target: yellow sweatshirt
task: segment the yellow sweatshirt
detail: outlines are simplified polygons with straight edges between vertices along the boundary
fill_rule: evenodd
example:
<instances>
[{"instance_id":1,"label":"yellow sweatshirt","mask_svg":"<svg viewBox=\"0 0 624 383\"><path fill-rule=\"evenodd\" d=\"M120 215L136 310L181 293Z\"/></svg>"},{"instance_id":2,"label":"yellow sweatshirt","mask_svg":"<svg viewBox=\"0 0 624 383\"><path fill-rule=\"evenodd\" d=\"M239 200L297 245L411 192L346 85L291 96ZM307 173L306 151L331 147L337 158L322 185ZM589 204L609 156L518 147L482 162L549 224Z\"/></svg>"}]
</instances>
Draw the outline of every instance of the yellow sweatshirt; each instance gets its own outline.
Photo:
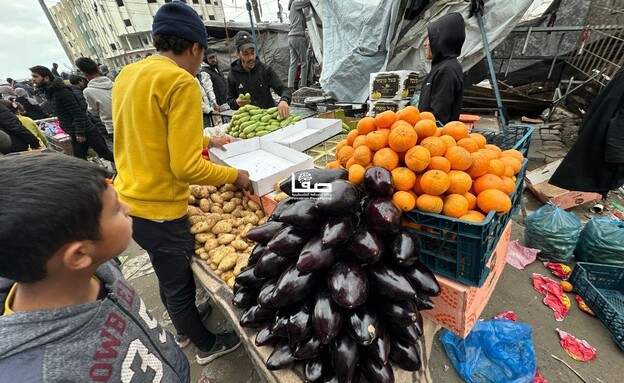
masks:
<instances>
[{"instance_id":1,"label":"yellow sweatshirt","mask_svg":"<svg viewBox=\"0 0 624 383\"><path fill-rule=\"evenodd\" d=\"M177 219L185 215L189 193L189 184L219 185L234 182L238 174L236 169L217 165L202 158L203 134L202 97L195 77L164 56L151 56L146 59L126 66L116 79L112 93L113 126L115 126L114 153L118 174L115 180L115 187L120 200L131 207L131 215L152 220L166 220Z\"/></svg>"},{"instance_id":2,"label":"yellow sweatshirt","mask_svg":"<svg viewBox=\"0 0 624 383\"><path fill-rule=\"evenodd\" d=\"M38 138L40 144L40 148L46 148L47 141L45 136L43 132L33 120L28 117L20 115L17 116L22 125L30 131L34 135Z\"/></svg>"}]
</instances>

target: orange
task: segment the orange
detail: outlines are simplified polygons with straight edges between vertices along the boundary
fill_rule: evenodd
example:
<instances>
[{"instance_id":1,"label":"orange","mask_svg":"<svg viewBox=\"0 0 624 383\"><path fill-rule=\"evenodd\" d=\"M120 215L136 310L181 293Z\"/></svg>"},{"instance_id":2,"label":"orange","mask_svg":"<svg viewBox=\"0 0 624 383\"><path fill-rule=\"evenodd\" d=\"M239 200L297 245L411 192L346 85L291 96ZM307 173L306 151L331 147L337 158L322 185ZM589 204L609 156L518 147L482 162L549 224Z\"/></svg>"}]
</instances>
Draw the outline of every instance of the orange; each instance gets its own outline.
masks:
<instances>
[{"instance_id":1,"label":"orange","mask_svg":"<svg viewBox=\"0 0 624 383\"><path fill-rule=\"evenodd\" d=\"M328 169L333 169L340 168L341 166L341 164L339 160L334 160L336 161L332 161L326 164L325 168Z\"/></svg>"},{"instance_id":2,"label":"orange","mask_svg":"<svg viewBox=\"0 0 624 383\"><path fill-rule=\"evenodd\" d=\"M521 163L523 162L524 158L523 154L517 150L513 149L509 149L502 152L502 156L506 156L515 158Z\"/></svg>"},{"instance_id":3,"label":"orange","mask_svg":"<svg viewBox=\"0 0 624 383\"><path fill-rule=\"evenodd\" d=\"M487 155L490 160L498 159L500 156L499 157L499 152L489 149L487 149L483 148L478 151L479 153L483 153Z\"/></svg>"},{"instance_id":4,"label":"orange","mask_svg":"<svg viewBox=\"0 0 624 383\"><path fill-rule=\"evenodd\" d=\"M353 147L354 149L360 146L365 145L366 141L366 135L360 135L356 137L353 143Z\"/></svg>"},{"instance_id":5,"label":"orange","mask_svg":"<svg viewBox=\"0 0 624 383\"><path fill-rule=\"evenodd\" d=\"M434 122L436 122L436 119L434 115L430 112L420 112L420 120L426 119L430 120Z\"/></svg>"},{"instance_id":6,"label":"orange","mask_svg":"<svg viewBox=\"0 0 624 383\"><path fill-rule=\"evenodd\" d=\"M442 132L443 135L449 135L453 137L457 141L458 141L468 136L468 132L467 128L465 124L459 121L451 121L444 126Z\"/></svg>"},{"instance_id":7,"label":"orange","mask_svg":"<svg viewBox=\"0 0 624 383\"><path fill-rule=\"evenodd\" d=\"M402 191L406 191L412 189L416 180L416 176L413 171L405 167L397 167L391 171L394 184L396 190Z\"/></svg>"},{"instance_id":8,"label":"orange","mask_svg":"<svg viewBox=\"0 0 624 383\"><path fill-rule=\"evenodd\" d=\"M457 141L457 146L463 147L471 153L476 153L479 149L477 142L473 140L470 138L464 138Z\"/></svg>"},{"instance_id":9,"label":"orange","mask_svg":"<svg viewBox=\"0 0 624 383\"><path fill-rule=\"evenodd\" d=\"M491 174L486 174L474 180L473 186L475 193L477 196L483 191L487 189L492 189L503 190L504 184L503 180L499 177Z\"/></svg>"},{"instance_id":10,"label":"orange","mask_svg":"<svg viewBox=\"0 0 624 383\"><path fill-rule=\"evenodd\" d=\"M485 149L487 149L495 151L498 154L499 158L502 153L501 149L497 146L492 144L486 144L484 148Z\"/></svg>"},{"instance_id":11,"label":"orange","mask_svg":"<svg viewBox=\"0 0 624 383\"><path fill-rule=\"evenodd\" d=\"M471 153L472 160L472 164L466 171L473 179L483 175L487 173L489 169L490 164L490 160L485 153L474 152L476 153Z\"/></svg>"},{"instance_id":12,"label":"orange","mask_svg":"<svg viewBox=\"0 0 624 383\"><path fill-rule=\"evenodd\" d=\"M435 134L437 129L435 121L425 119L417 122L414 126L414 128L419 138L424 138L436 135Z\"/></svg>"},{"instance_id":13,"label":"orange","mask_svg":"<svg viewBox=\"0 0 624 383\"><path fill-rule=\"evenodd\" d=\"M412 189L412 190L415 194L420 195L425 194L420 185L420 181L422 177L422 175L418 175L417 173L416 178L413 188Z\"/></svg>"},{"instance_id":14,"label":"orange","mask_svg":"<svg viewBox=\"0 0 624 383\"><path fill-rule=\"evenodd\" d=\"M425 194L419 196L416 202L416 207L420 210L432 213L438 214L442 211L444 203L441 197Z\"/></svg>"},{"instance_id":15,"label":"orange","mask_svg":"<svg viewBox=\"0 0 624 383\"><path fill-rule=\"evenodd\" d=\"M390 126L390 130L392 130L396 128L397 127L401 126L405 127L409 127L413 129L413 126L407 122L403 120L397 120Z\"/></svg>"},{"instance_id":16,"label":"orange","mask_svg":"<svg viewBox=\"0 0 624 383\"><path fill-rule=\"evenodd\" d=\"M444 203L443 207L442 214L448 216L455 218L458 218L468 213L468 202L462 195L458 194L450 194L444 199Z\"/></svg>"},{"instance_id":17,"label":"orange","mask_svg":"<svg viewBox=\"0 0 624 383\"><path fill-rule=\"evenodd\" d=\"M413 195L406 191L399 191L395 192L392 199L403 211L408 211L413 210L416 204L416 200Z\"/></svg>"},{"instance_id":18,"label":"orange","mask_svg":"<svg viewBox=\"0 0 624 383\"><path fill-rule=\"evenodd\" d=\"M365 117L361 119L360 119L357 124L357 130L360 136L361 135L365 135L373 131L377 128L375 124L376 122L374 118L372 117Z\"/></svg>"},{"instance_id":19,"label":"orange","mask_svg":"<svg viewBox=\"0 0 624 383\"><path fill-rule=\"evenodd\" d=\"M494 159L490 160L487 173L492 174L499 176L503 176L505 172L505 166L503 162L498 159Z\"/></svg>"},{"instance_id":20,"label":"orange","mask_svg":"<svg viewBox=\"0 0 624 383\"><path fill-rule=\"evenodd\" d=\"M446 146L442 140L438 137L426 137L421 141L420 145L425 148L429 151L431 156L443 156L446 150ZM418 136L420 137L420 133Z\"/></svg>"},{"instance_id":21,"label":"orange","mask_svg":"<svg viewBox=\"0 0 624 383\"><path fill-rule=\"evenodd\" d=\"M347 170L353 165L355 164L355 159L352 157L346 162L345 167Z\"/></svg>"},{"instance_id":22,"label":"orange","mask_svg":"<svg viewBox=\"0 0 624 383\"><path fill-rule=\"evenodd\" d=\"M452 137L448 135L441 135L439 138L443 141L447 149L453 146L456 146L456 140Z\"/></svg>"},{"instance_id":23,"label":"orange","mask_svg":"<svg viewBox=\"0 0 624 383\"><path fill-rule=\"evenodd\" d=\"M400 126L392 129L388 138L388 146L397 152L405 152L416 145L417 139L417 134L411 126Z\"/></svg>"},{"instance_id":24,"label":"orange","mask_svg":"<svg viewBox=\"0 0 624 383\"><path fill-rule=\"evenodd\" d=\"M478 223L479 222L483 222L484 218L482 218L476 214L468 213L458 218L461 220Z\"/></svg>"},{"instance_id":25,"label":"orange","mask_svg":"<svg viewBox=\"0 0 624 383\"><path fill-rule=\"evenodd\" d=\"M439 156L438 156L431 157L427 170L440 170L446 173L450 172L451 166L450 161L444 157Z\"/></svg>"},{"instance_id":26,"label":"orange","mask_svg":"<svg viewBox=\"0 0 624 383\"><path fill-rule=\"evenodd\" d=\"M347 134L347 138L346 140L348 145L353 146L353 143L356 137L358 137L359 133L357 129L351 131Z\"/></svg>"},{"instance_id":27,"label":"orange","mask_svg":"<svg viewBox=\"0 0 624 383\"><path fill-rule=\"evenodd\" d=\"M395 122L397 118L395 112L389 110L378 114L374 117L374 121L377 128L381 129L384 128L388 128Z\"/></svg>"},{"instance_id":28,"label":"orange","mask_svg":"<svg viewBox=\"0 0 624 383\"><path fill-rule=\"evenodd\" d=\"M506 167L507 166L508 166L512 168L514 173L512 174L516 174L521 170L522 166L522 163L516 158L503 155L504 156L500 157L500 161L504 163Z\"/></svg>"},{"instance_id":29,"label":"orange","mask_svg":"<svg viewBox=\"0 0 624 383\"><path fill-rule=\"evenodd\" d=\"M476 143L477 142L479 149L480 149L484 148L487 143L487 141L485 137L481 134L477 133L469 133L469 138L473 139Z\"/></svg>"},{"instance_id":30,"label":"orange","mask_svg":"<svg viewBox=\"0 0 624 383\"><path fill-rule=\"evenodd\" d=\"M573 291L573 286L570 282L566 281L560 281L560 284L563 290L563 291L568 293Z\"/></svg>"},{"instance_id":31,"label":"orange","mask_svg":"<svg viewBox=\"0 0 624 383\"><path fill-rule=\"evenodd\" d=\"M402 120L407 121L410 125L414 125L419 121L420 117L420 113L417 107L410 105L398 111L396 114L398 120Z\"/></svg>"},{"instance_id":32,"label":"orange","mask_svg":"<svg viewBox=\"0 0 624 383\"><path fill-rule=\"evenodd\" d=\"M470 176L466 173L462 171L451 170L448 174L450 181L450 185L448 189L447 188L447 193L458 194L462 194L467 193L470 189L472 185L472 180Z\"/></svg>"},{"instance_id":33,"label":"orange","mask_svg":"<svg viewBox=\"0 0 624 383\"><path fill-rule=\"evenodd\" d=\"M349 175L349 181L354 184L360 184L362 181L364 176L365 170L365 169L362 165L358 164L353 164L353 165L349 167L348 171Z\"/></svg>"},{"instance_id":34,"label":"orange","mask_svg":"<svg viewBox=\"0 0 624 383\"><path fill-rule=\"evenodd\" d=\"M405 154L404 161L407 167L413 171L418 172L422 171L428 167L431 157L431 156L428 150L422 146L418 145L408 150Z\"/></svg>"},{"instance_id":35,"label":"orange","mask_svg":"<svg viewBox=\"0 0 624 383\"><path fill-rule=\"evenodd\" d=\"M365 145L371 149L371 150L376 151L387 146L387 140L388 136L381 130L377 130L367 134L366 137Z\"/></svg>"},{"instance_id":36,"label":"orange","mask_svg":"<svg viewBox=\"0 0 624 383\"><path fill-rule=\"evenodd\" d=\"M362 145L355 148L353 156L355 163L364 166L368 165L372 160L372 156L370 148L364 145Z\"/></svg>"},{"instance_id":37,"label":"orange","mask_svg":"<svg viewBox=\"0 0 624 383\"><path fill-rule=\"evenodd\" d=\"M345 146L349 146L347 140L345 139L346 140L341 140L337 145L335 151L336 153L340 152L338 151Z\"/></svg>"},{"instance_id":38,"label":"orange","mask_svg":"<svg viewBox=\"0 0 624 383\"><path fill-rule=\"evenodd\" d=\"M500 189L508 195L512 195L514 191L516 186L514 181L510 177L506 177L504 176L500 178L503 180L503 187L504 188Z\"/></svg>"},{"instance_id":39,"label":"orange","mask_svg":"<svg viewBox=\"0 0 624 383\"><path fill-rule=\"evenodd\" d=\"M386 138L387 141L387 137L388 138L391 131L390 129L378 129L378 132L382 133Z\"/></svg>"},{"instance_id":40,"label":"orange","mask_svg":"<svg viewBox=\"0 0 624 383\"><path fill-rule=\"evenodd\" d=\"M469 204L469 207L468 205L469 210L472 210L476 208L476 202L477 200L475 195L470 192L463 193L464 199L465 197Z\"/></svg>"},{"instance_id":41,"label":"orange","mask_svg":"<svg viewBox=\"0 0 624 383\"><path fill-rule=\"evenodd\" d=\"M442 136L442 131L443 129L441 127L437 127L436 129L436 133L434 135L435 137L439 137Z\"/></svg>"},{"instance_id":42,"label":"orange","mask_svg":"<svg viewBox=\"0 0 624 383\"><path fill-rule=\"evenodd\" d=\"M496 211L500 215L505 214L511 210L511 201L508 195L501 191L496 189L487 189L477 195L477 204L482 212L486 213L492 210Z\"/></svg>"},{"instance_id":43,"label":"orange","mask_svg":"<svg viewBox=\"0 0 624 383\"><path fill-rule=\"evenodd\" d=\"M373 164L376 166L380 166L385 168L390 171L397 167L399 162L399 156L395 151L390 148L382 148L374 154L373 159Z\"/></svg>"},{"instance_id":44,"label":"orange","mask_svg":"<svg viewBox=\"0 0 624 383\"><path fill-rule=\"evenodd\" d=\"M465 149L461 147L457 146L452 146L447 148L444 157L448 159L451 165L451 169L464 171L468 169L472 164L472 158L470 153Z\"/></svg>"},{"instance_id":45,"label":"orange","mask_svg":"<svg viewBox=\"0 0 624 383\"><path fill-rule=\"evenodd\" d=\"M449 176L445 173L441 171L437 170L430 170L425 172L420 180L421 189L427 194L434 195L440 195L446 192L449 187L451 182Z\"/></svg>"},{"instance_id":46,"label":"orange","mask_svg":"<svg viewBox=\"0 0 624 383\"><path fill-rule=\"evenodd\" d=\"M469 210L467 214L475 215L480 217L483 221L486 218L486 217L487 216L480 212L481 211L471 209L472 210Z\"/></svg>"},{"instance_id":47,"label":"orange","mask_svg":"<svg viewBox=\"0 0 624 383\"><path fill-rule=\"evenodd\" d=\"M336 154L336 159L338 160L343 164L344 164L352 157L354 152L354 148L350 146L343 146Z\"/></svg>"}]
</instances>

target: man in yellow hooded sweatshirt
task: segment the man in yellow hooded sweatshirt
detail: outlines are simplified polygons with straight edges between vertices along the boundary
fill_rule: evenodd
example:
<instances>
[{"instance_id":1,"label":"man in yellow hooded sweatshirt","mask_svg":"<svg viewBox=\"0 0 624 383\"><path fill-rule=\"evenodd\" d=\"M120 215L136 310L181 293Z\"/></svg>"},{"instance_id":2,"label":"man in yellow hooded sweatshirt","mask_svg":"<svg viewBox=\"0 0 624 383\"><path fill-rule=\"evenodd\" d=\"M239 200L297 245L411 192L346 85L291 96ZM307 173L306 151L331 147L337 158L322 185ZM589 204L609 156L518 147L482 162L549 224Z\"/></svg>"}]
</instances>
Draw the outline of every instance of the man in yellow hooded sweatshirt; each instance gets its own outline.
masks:
<instances>
[{"instance_id":1,"label":"man in yellow hooded sweatshirt","mask_svg":"<svg viewBox=\"0 0 624 383\"><path fill-rule=\"evenodd\" d=\"M207 34L202 21L194 10L184 3L175 1L161 6L153 19L152 33L155 47L159 54L126 66L116 79L112 93L113 124L115 128L114 145L118 174L115 180L115 187L120 201L130 206L133 219L133 239L147 251L159 281L160 295L178 333L176 340L181 347L188 345L190 339L197 348L196 359L199 364L205 364L237 348L241 342L234 333L213 334L205 328L195 303L196 288L190 264L194 241L190 233L186 212L190 184L217 185L230 183L247 190L251 187L247 171L216 165L203 159L200 152L204 146L201 95L195 75L200 67L207 44Z\"/></svg>"}]
</instances>

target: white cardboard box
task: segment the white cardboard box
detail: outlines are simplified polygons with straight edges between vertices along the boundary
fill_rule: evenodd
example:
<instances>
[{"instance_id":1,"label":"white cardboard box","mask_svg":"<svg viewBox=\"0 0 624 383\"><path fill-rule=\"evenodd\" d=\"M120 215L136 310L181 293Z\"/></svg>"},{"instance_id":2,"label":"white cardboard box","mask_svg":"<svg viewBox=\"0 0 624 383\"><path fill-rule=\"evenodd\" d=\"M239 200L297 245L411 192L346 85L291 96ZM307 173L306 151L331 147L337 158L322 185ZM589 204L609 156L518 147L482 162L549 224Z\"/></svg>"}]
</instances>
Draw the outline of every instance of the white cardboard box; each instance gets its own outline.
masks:
<instances>
[{"instance_id":1,"label":"white cardboard box","mask_svg":"<svg viewBox=\"0 0 624 383\"><path fill-rule=\"evenodd\" d=\"M419 76L417 72L405 70L398 70L400 71L395 71L372 73L370 75L370 87L369 96L372 101L381 99L392 100L410 99L415 93Z\"/></svg>"},{"instance_id":2,"label":"white cardboard box","mask_svg":"<svg viewBox=\"0 0 624 383\"><path fill-rule=\"evenodd\" d=\"M262 137L261 140L275 142L293 149L300 151L306 150L338 134L342 131L342 125L341 120L337 119L308 118L300 121L294 124L275 131Z\"/></svg>"},{"instance_id":3,"label":"white cardboard box","mask_svg":"<svg viewBox=\"0 0 624 383\"><path fill-rule=\"evenodd\" d=\"M314 168L313 157L274 142L262 141L257 137L250 139L242 140L225 145L226 151L215 148L210 149L210 158L214 163L233 167L239 169L248 170L254 193L260 197L274 190L274 184L278 181L288 177L296 171Z\"/></svg>"}]
</instances>

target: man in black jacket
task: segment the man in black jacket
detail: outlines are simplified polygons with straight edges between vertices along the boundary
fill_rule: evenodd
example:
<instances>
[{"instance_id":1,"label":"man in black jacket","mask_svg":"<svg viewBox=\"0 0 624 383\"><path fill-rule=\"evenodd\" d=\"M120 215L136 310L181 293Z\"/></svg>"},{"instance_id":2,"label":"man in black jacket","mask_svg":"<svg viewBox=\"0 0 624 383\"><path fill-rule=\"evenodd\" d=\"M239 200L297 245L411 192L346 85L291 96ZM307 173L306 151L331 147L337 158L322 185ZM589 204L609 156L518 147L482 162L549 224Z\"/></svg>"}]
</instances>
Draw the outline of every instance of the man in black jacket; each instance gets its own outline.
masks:
<instances>
[{"instance_id":1,"label":"man in black jacket","mask_svg":"<svg viewBox=\"0 0 624 383\"><path fill-rule=\"evenodd\" d=\"M463 17L458 13L450 13L440 18L428 25L428 37L425 43L426 59L433 61L431 71L424 81L422 87L418 107L420 111L432 112L436 118L444 124L459 119L462 104L464 81L464 77L461 65L457 59L460 54L465 38L465 27Z\"/></svg>"},{"instance_id":2,"label":"man in black jacket","mask_svg":"<svg viewBox=\"0 0 624 383\"><path fill-rule=\"evenodd\" d=\"M16 152L28 150L28 148L36 149L40 147L38 139L24 127L15 115L8 108L1 104L0 105L0 131L5 133L10 138L10 142L6 142L6 136L3 136L4 140L1 150L2 154L6 154Z\"/></svg>"},{"instance_id":3,"label":"man in black jacket","mask_svg":"<svg viewBox=\"0 0 624 383\"><path fill-rule=\"evenodd\" d=\"M276 106L271 94L271 88L281 97L278 105L277 105L279 113L282 118L286 118L290 113L289 106L291 99L291 93L287 87L283 84L274 70L270 67L259 61L256 55L255 48L251 35L245 31L240 31L235 36L234 41L236 46L238 59L231 64L231 70L228 79L228 90L227 101L231 108L236 110L245 105L250 103L261 108L267 109ZM251 94L251 101L243 100L238 96L247 93Z\"/></svg>"},{"instance_id":4,"label":"man in black jacket","mask_svg":"<svg viewBox=\"0 0 624 383\"><path fill-rule=\"evenodd\" d=\"M99 132L89 119L85 110L80 106L79 102L68 86L66 86L62 79L54 76L48 68L41 66L30 67L32 79L37 88L45 92L47 98L59 121L61 127L72 139L72 146L75 157L86 159L89 147L93 148L99 156L109 161L113 162L113 155Z\"/></svg>"},{"instance_id":5,"label":"man in black jacket","mask_svg":"<svg viewBox=\"0 0 624 383\"><path fill-rule=\"evenodd\" d=\"M226 79L219 69L217 59L217 54L215 50L208 48L205 53L204 60L203 58L204 63L200 69L210 75L217 103L220 107L227 103L227 84Z\"/></svg>"}]
</instances>

